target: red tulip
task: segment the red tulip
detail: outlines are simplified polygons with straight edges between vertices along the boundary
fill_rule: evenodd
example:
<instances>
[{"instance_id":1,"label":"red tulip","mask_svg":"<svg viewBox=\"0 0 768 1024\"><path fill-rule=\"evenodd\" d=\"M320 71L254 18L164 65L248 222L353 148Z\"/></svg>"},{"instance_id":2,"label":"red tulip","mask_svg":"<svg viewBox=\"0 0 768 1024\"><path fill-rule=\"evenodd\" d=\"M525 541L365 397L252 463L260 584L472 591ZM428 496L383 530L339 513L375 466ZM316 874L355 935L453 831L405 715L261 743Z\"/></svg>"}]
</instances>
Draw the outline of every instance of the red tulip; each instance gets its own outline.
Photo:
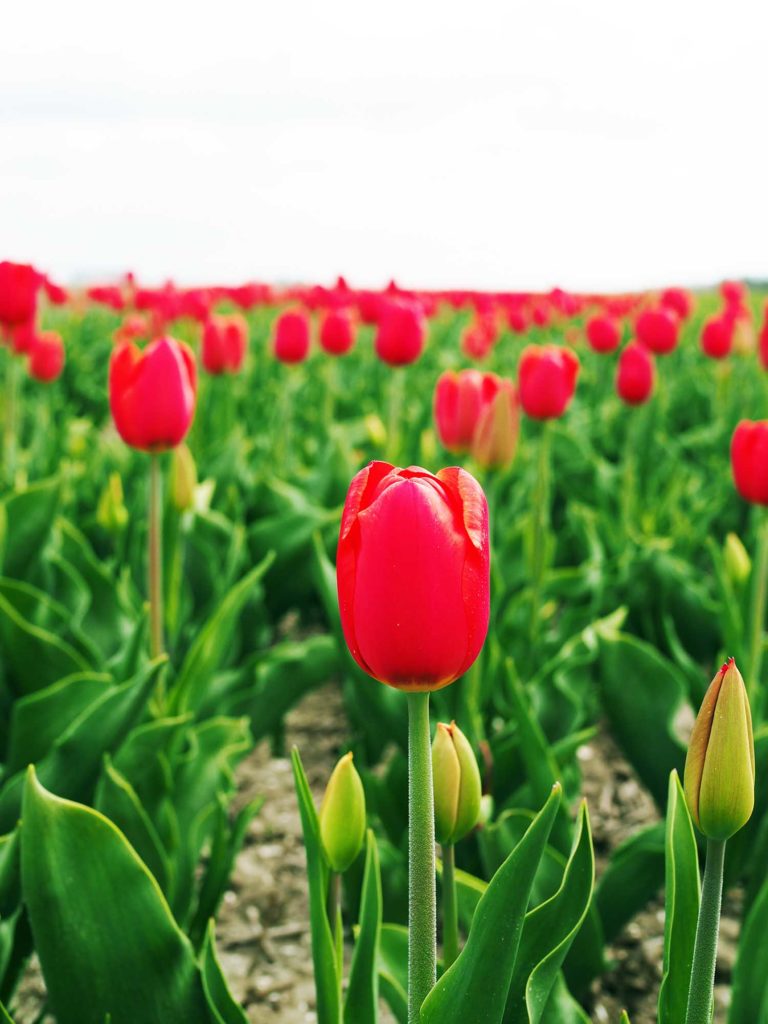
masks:
<instances>
[{"instance_id":1,"label":"red tulip","mask_svg":"<svg viewBox=\"0 0 768 1024\"><path fill-rule=\"evenodd\" d=\"M28 322L34 318L37 300L37 294L41 279L39 274L32 266L4 261L0 263L0 326L9 329Z\"/></svg>"},{"instance_id":2,"label":"red tulip","mask_svg":"<svg viewBox=\"0 0 768 1024\"><path fill-rule=\"evenodd\" d=\"M712 359L723 359L731 352L734 336L734 319L724 312L707 320L703 327L700 342L703 353Z\"/></svg>"},{"instance_id":3,"label":"red tulip","mask_svg":"<svg viewBox=\"0 0 768 1024\"><path fill-rule=\"evenodd\" d=\"M448 450L457 453L469 450L482 408L489 403L499 388L500 378L491 373L485 373L472 369L457 372L447 370L437 381L434 398L434 417L441 443Z\"/></svg>"},{"instance_id":4,"label":"red tulip","mask_svg":"<svg viewBox=\"0 0 768 1024\"><path fill-rule=\"evenodd\" d=\"M485 468L507 466L512 462L516 451L520 424L520 412L517 391L512 381L501 379L491 400L483 405L472 439L472 456L477 463Z\"/></svg>"},{"instance_id":5,"label":"red tulip","mask_svg":"<svg viewBox=\"0 0 768 1024\"><path fill-rule=\"evenodd\" d=\"M204 323L201 356L202 366L209 374L236 373L242 368L247 347L248 329L246 321L238 313L227 316L213 316Z\"/></svg>"},{"instance_id":6,"label":"red tulip","mask_svg":"<svg viewBox=\"0 0 768 1024\"><path fill-rule=\"evenodd\" d=\"M604 315L590 317L586 324L586 337L591 348L597 353L610 353L618 348L621 338L620 328L616 321Z\"/></svg>"},{"instance_id":7,"label":"red tulip","mask_svg":"<svg viewBox=\"0 0 768 1024\"><path fill-rule=\"evenodd\" d=\"M572 350L551 345L540 346L530 345L522 351L518 372L519 394L523 409L528 416L535 419L557 418L564 413L574 395L579 368L579 359Z\"/></svg>"},{"instance_id":8,"label":"red tulip","mask_svg":"<svg viewBox=\"0 0 768 1024\"><path fill-rule=\"evenodd\" d=\"M116 344L142 339L148 338L152 332L148 321L146 317L140 314L134 314L125 318L125 319L115 331L113 336Z\"/></svg>"},{"instance_id":9,"label":"red tulip","mask_svg":"<svg viewBox=\"0 0 768 1024\"><path fill-rule=\"evenodd\" d=\"M462 351L468 358L481 360L487 357L493 347L497 337L497 331L495 321L491 315L486 315L477 318L462 331L461 344Z\"/></svg>"},{"instance_id":10,"label":"red tulip","mask_svg":"<svg viewBox=\"0 0 768 1024\"><path fill-rule=\"evenodd\" d=\"M394 687L414 691L433 691L449 684L469 669L482 647L488 628L490 601L488 511L484 493L475 479L461 468L447 468L434 475L418 467L400 469L383 462L373 462L353 477L343 511L337 557L338 596L344 637L356 662L371 676Z\"/></svg>"},{"instance_id":11,"label":"red tulip","mask_svg":"<svg viewBox=\"0 0 768 1024\"><path fill-rule=\"evenodd\" d=\"M723 281L720 287L720 293L726 305L740 307L745 306L748 293L745 283L737 281Z\"/></svg>"},{"instance_id":12,"label":"red tulip","mask_svg":"<svg viewBox=\"0 0 768 1024\"><path fill-rule=\"evenodd\" d=\"M742 420L735 429L731 444L731 459L733 476L737 490L745 500L762 505L768 505L768 421L756 421Z\"/></svg>"},{"instance_id":13,"label":"red tulip","mask_svg":"<svg viewBox=\"0 0 768 1024\"><path fill-rule=\"evenodd\" d=\"M330 355L344 355L353 348L355 341L354 327L350 316L346 311L340 309L330 311L326 314L321 324L319 338L321 347Z\"/></svg>"},{"instance_id":14,"label":"red tulip","mask_svg":"<svg viewBox=\"0 0 768 1024\"><path fill-rule=\"evenodd\" d=\"M635 341L630 341L621 354L618 361L616 377L616 392L625 403L632 405L644 404L650 397L653 390L655 373L653 356L646 347Z\"/></svg>"},{"instance_id":15,"label":"red tulip","mask_svg":"<svg viewBox=\"0 0 768 1024\"><path fill-rule=\"evenodd\" d=\"M655 354L661 355L670 353L677 346L679 324L675 314L668 309L663 308L645 309L637 318L635 326L637 340Z\"/></svg>"},{"instance_id":16,"label":"red tulip","mask_svg":"<svg viewBox=\"0 0 768 1024\"><path fill-rule=\"evenodd\" d=\"M86 296L92 301L99 304L105 305L116 311L121 311L125 306L125 299L119 286L95 286L87 289Z\"/></svg>"},{"instance_id":17,"label":"red tulip","mask_svg":"<svg viewBox=\"0 0 768 1024\"><path fill-rule=\"evenodd\" d=\"M301 363L308 355L310 344L310 329L308 317L302 310L292 310L283 313L275 322L273 349L276 358L282 362L289 364Z\"/></svg>"},{"instance_id":18,"label":"red tulip","mask_svg":"<svg viewBox=\"0 0 768 1024\"><path fill-rule=\"evenodd\" d=\"M421 307L414 303L388 301L381 307L375 341L375 350L381 360L393 366L399 366L412 363L418 359L424 347L426 332L426 325Z\"/></svg>"},{"instance_id":19,"label":"red tulip","mask_svg":"<svg viewBox=\"0 0 768 1024\"><path fill-rule=\"evenodd\" d=\"M35 340L37 332L36 324L34 319L19 324L9 330L9 335L12 348L15 354L19 355L26 354L30 352Z\"/></svg>"},{"instance_id":20,"label":"red tulip","mask_svg":"<svg viewBox=\"0 0 768 1024\"><path fill-rule=\"evenodd\" d=\"M42 285L48 300L52 305L64 305L68 302L69 296L67 290L61 286L53 282L45 276L42 280Z\"/></svg>"},{"instance_id":21,"label":"red tulip","mask_svg":"<svg viewBox=\"0 0 768 1024\"><path fill-rule=\"evenodd\" d=\"M131 446L146 451L160 451L177 446L186 436L194 415L197 387L197 373L194 355L187 345L167 336L154 340L143 352L134 343L122 343L114 349L110 363L109 378L110 407L117 430L124 441Z\"/></svg>"},{"instance_id":22,"label":"red tulip","mask_svg":"<svg viewBox=\"0 0 768 1024\"><path fill-rule=\"evenodd\" d=\"M28 369L31 377L42 382L51 382L59 377L63 369L65 358L64 346L60 335L52 330L36 334L29 352Z\"/></svg>"},{"instance_id":23,"label":"red tulip","mask_svg":"<svg viewBox=\"0 0 768 1024\"><path fill-rule=\"evenodd\" d=\"M662 293L660 301L661 305L676 314L680 320L686 320L692 311L693 305L693 299L689 292L681 288L677 287L668 288Z\"/></svg>"},{"instance_id":24,"label":"red tulip","mask_svg":"<svg viewBox=\"0 0 768 1024\"><path fill-rule=\"evenodd\" d=\"M513 307L509 310L508 317L508 324L511 331L516 334L525 334L528 325L525 313L522 309Z\"/></svg>"},{"instance_id":25,"label":"red tulip","mask_svg":"<svg viewBox=\"0 0 768 1024\"><path fill-rule=\"evenodd\" d=\"M761 364L764 369L768 370L768 305L766 305L763 324L759 336L759 356Z\"/></svg>"}]
</instances>

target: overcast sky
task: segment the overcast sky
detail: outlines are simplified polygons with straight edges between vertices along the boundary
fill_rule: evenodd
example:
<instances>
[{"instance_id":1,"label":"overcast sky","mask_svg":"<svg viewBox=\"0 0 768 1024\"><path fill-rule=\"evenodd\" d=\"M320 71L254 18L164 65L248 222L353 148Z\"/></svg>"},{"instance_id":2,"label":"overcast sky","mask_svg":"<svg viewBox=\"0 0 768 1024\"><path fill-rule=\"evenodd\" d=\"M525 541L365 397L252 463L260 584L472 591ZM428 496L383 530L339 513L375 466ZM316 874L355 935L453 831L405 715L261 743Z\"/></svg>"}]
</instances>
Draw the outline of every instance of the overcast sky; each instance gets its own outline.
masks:
<instances>
[{"instance_id":1,"label":"overcast sky","mask_svg":"<svg viewBox=\"0 0 768 1024\"><path fill-rule=\"evenodd\" d=\"M275 0L265 3L76 0L22 4L4 0L0 38L0 258L29 259L63 279L105 277L130 268L150 280L229 281L253 278L329 281L342 272L355 284L384 283L392 276L405 285L505 288L625 288L667 283L696 283L732 275L768 276L768 6L763 2L556 0L448 3L429 0Z\"/></svg>"}]
</instances>

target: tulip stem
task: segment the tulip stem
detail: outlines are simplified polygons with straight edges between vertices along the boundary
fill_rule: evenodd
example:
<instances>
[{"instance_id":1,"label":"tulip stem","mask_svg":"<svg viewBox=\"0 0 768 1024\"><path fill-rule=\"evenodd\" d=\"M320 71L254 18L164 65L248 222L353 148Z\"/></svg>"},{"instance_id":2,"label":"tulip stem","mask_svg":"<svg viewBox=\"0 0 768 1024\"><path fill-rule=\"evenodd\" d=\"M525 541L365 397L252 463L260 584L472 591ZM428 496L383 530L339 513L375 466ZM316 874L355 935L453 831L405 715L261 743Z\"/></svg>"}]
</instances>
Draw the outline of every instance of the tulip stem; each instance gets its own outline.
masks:
<instances>
[{"instance_id":1,"label":"tulip stem","mask_svg":"<svg viewBox=\"0 0 768 1024\"><path fill-rule=\"evenodd\" d=\"M549 489L551 434L551 424L545 420L539 441L538 454L532 511L531 582L531 610L530 637L532 645L537 641L540 624L540 613L541 595L546 559L546 545L550 514L549 501Z\"/></svg>"},{"instance_id":2,"label":"tulip stem","mask_svg":"<svg viewBox=\"0 0 768 1024\"><path fill-rule=\"evenodd\" d=\"M442 857L443 948L444 969L447 970L455 961L459 955L458 938L458 912L456 892L455 869L455 849L453 844L442 845L441 851Z\"/></svg>"},{"instance_id":3,"label":"tulip stem","mask_svg":"<svg viewBox=\"0 0 768 1024\"><path fill-rule=\"evenodd\" d=\"M749 677L747 687L749 699L759 718L763 718L763 701L758 695L761 672L764 643L764 628L766 609L766 599L768 580L768 518L762 514L762 509L758 509L758 527L757 552L752 571L752 589L750 611L750 644Z\"/></svg>"},{"instance_id":4,"label":"tulip stem","mask_svg":"<svg viewBox=\"0 0 768 1024\"><path fill-rule=\"evenodd\" d=\"M16 457L17 406L18 372L17 360L11 352L7 368L6 385L4 435L4 452L6 476L8 483L12 486L14 481Z\"/></svg>"},{"instance_id":5,"label":"tulip stem","mask_svg":"<svg viewBox=\"0 0 768 1024\"><path fill-rule=\"evenodd\" d=\"M403 402L404 380L404 370L400 368L393 368L389 375L389 384L386 439L386 460L395 466L400 453L400 424Z\"/></svg>"},{"instance_id":6,"label":"tulip stem","mask_svg":"<svg viewBox=\"0 0 768 1024\"><path fill-rule=\"evenodd\" d=\"M723 882L725 846L726 841L709 839L707 843L706 860L695 943L686 1017L686 1024L709 1024L711 1017Z\"/></svg>"},{"instance_id":7,"label":"tulip stem","mask_svg":"<svg viewBox=\"0 0 768 1024\"><path fill-rule=\"evenodd\" d=\"M434 804L429 717L429 692L408 693L409 734L408 745L409 830L409 935L408 958L408 1024L418 1024L421 1005L436 981L436 894L435 871Z\"/></svg>"},{"instance_id":8,"label":"tulip stem","mask_svg":"<svg viewBox=\"0 0 768 1024\"><path fill-rule=\"evenodd\" d=\"M341 912L341 889L342 879L339 873L331 871L329 876L328 903L327 909L336 956L339 981L341 987L343 964L343 930Z\"/></svg>"},{"instance_id":9,"label":"tulip stem","mask_svg":"<svg viewBox=\"0 0 768 1024\"><path fill-rule=\"evenodd\" d=\"M154 452L150 457L149 531L148 536L148 575L150 610L150 651L153 659L164 653L163 624L162 550L162 484L160 456Z\"/></svg>"}]
</instances>

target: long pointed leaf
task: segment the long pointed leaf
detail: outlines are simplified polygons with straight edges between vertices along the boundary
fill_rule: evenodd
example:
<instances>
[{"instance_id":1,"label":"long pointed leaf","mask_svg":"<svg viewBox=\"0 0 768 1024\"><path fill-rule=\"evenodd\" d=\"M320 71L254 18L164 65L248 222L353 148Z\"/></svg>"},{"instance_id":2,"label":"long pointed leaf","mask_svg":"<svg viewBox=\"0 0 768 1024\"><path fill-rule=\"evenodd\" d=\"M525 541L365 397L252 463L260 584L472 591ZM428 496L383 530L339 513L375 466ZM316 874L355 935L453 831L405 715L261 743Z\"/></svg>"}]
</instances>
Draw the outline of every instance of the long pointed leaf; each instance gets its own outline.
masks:
<instances>
[{"instance_id":1,"label":"long pointed leaf","mask_svg":"<svg viewBox=\"0 0 768 1024\"><path fill-rule=\"evenodd\" d=\"M354 950L344 1011L344 1024L378 1024L378 973L377 966L382 913L382 895L378 851L373 831L368 830L365 868L363 881L360 914L360 927Z\"/></svg>"}]
</instances>

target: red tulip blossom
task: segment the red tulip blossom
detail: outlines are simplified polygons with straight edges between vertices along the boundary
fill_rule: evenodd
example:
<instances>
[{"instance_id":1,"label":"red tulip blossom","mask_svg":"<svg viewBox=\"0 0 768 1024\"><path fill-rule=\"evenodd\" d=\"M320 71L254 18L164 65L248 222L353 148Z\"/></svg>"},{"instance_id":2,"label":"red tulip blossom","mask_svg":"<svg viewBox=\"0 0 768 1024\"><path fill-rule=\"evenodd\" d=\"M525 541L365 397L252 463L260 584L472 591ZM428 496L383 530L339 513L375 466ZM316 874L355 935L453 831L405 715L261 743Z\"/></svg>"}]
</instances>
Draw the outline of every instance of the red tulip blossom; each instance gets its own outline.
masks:
<instances>
[{"instance_id":1,"label":"red tulip blossom","mask_svg":"<svg viewBox=\"0 0 768 1024\"><path fill-rule=\"evenodd\" d=\"M391 686L411 691L430 691L444 687L466 672L478 656L488 629L490 601L488 508L485 496L478 482L462 468L446 468L434 475L418 467L400 469L383 462L372 462L353 478L343 511L337 557L338 596L343 633L354 659L370 676Z\"/></svg>"},{"instance_id":2,"label":"red tulip blossom","mask_svg":"<svg viewBox=\"0 0 768 1024\"><path fill-rule=\"evenodd\" d=\"M337 356L346 354L353 348L355 341L354 325L350 316L345 310L338 309L327 312L322 321L320 328L319 340L321 346L326 353Z\"/></svg>"},{"instance_id":3,"label":"red tulip blossom","mask_svg":"<svg viewBox=\"0 0 768 1024\"><path fill-rule=\"evenodd\" d=\"M768 505L768 421L756 421L742 420L735 429L731 444L731 461L734 480L737 490L744 499L750 502L762 505Z\"/></svg>"},{"instance_id":4,"label":"red tulip blossom","mask_svg":"<svg viewBox=\"0 0 768 1024\"><path fill-rule=\"evenodd\" d=\"M482 408L491 401L499 388L500 378L492 373L483 373L478 370L466 369L458 372L446 371L438 379L435 389L433 409L438 435L443 446L450 451L456 453L469 451Z\"/></svg>"},{"instance_id":5,"label":"red tulip blossom","mask_svg":"<svg viewBox=\"0 0 768 1024\"><path fill-rule=\"evenodd\" d=\"M59 377L64 367L65 353L61 335L53 331L46 331L35 335L29 352L28 363L28 370L31 377L39 382L51 382Z\"/></svg>"},{"instance_id":6,"label":"red tulip blossom","mask_svg":"<svg viewBox=\"0 0 768 1024\"><path fill-rule=\"evenodd\" d=\"M37 333L37 327L34 319L19 324L12 328L8 332L12 349L15 354L20 355L26 354L30 352L35 340Z\"/></svg>"},{"instance_id":7,"label":"red tulip blossom","mask_svg":"<svg viewBox=\"0 0 768 1024\"><path fill-rule=\"evenodd\" d=\"M573 398L580 364L577 355L572 350L552 345L537 346L529 345L522 351L518 372L519 396L524 411L530 418L545 419L561 417Z\"/></svg>"},{"instance_id":8,"label":"red tulip blossom","mask_svg":"<svg viewBox=\"0 0 768 1024\"><path fill-rule=\"evenodd\" d=\"M525 334L528 327L528 322L524 311L518 307L513 307L509 310L507 319L510 330L516 334Z\"/></svg>"},{"instance_id":9,"label":"red tulip blossom","mask_svg":"<svg viewBox=\"0 0 768 1024\"><path fill-rule=\"evenodd\" d=\"M707 319L703 327L700 339L701 349L706 356L718 360L727 357L733 345L735 320L727 311Z\"/></svg>"},{"instance_id":10,"label":"red tulip blossom","mask_svg":"<svg viewBox=\"0 0 768 1024\"><path fill-rule=\"evenodd\" d=\"M682 288L674 287L666 289L662 294L660 300L660 305L670 310L681 320L686 320L691 313L693 308L693 300L691 294Z\"/></svg>"},{"instance_id":11,"label":"red tulip blossom","mask_svg":"<svg viewBox=\"0 0 768 1024\"><path fill-rule=\"evenodd\" d=\"M471 449L474 460L480 465L487 468L507 466L511 463L516 452L520 425L520 409L517 391L513 382L506 379L500 379L496 391L491 400L483 405L473 436Z\"/></svg>"},{"instance_id":12,"label":"red tulip blossom","mask_svg":"<svg viewBox=\"0 0 768 1024\"><path fill-rule=\"evenodd\" d=\"M49 302L53 305L64 305L68 302L69 298L67 290L61 286L51 281L47 276L42 279L42 286Z\"/></svg>"},{"instance_id":13,"label":"red tulip blossom","mask_svg":"<svg viewBox=\"0 0 768 1024\"><path fill-rule=\"evenodd\" d=\"M635 331L637 340L655 354L662 355L672 352L676 346L678 341L679 322L675 314L666 308L645 309L637 318L635 325Z\"/></svg>"},{"instance_id":14,"label":"red tulip blossom","mask_svg":"<svg viewBox=\"0 0 768 1024\"><path fill-rule=\"evenodd\" d=\"M645 403L650 397L653 391L655 376L654 360L652 355L646 347L635 341L630 341L620 355L617 366L616 381L616 391L620 398L629 405L637 405Z\"/></svg>"},{"instance_id":15,"label":"red tulip blossom","mask_svg":"<svg viewBox=\"0 0 768 1024\"><path fill-rule=\"evenodd\" d=\"M485 315L477 318L463 330L461 340L461 350L468 358L480 360L486 358L492 349L497 339L497 330L494 318L490 315Z\"/></svg>"},{"instance_id":16,"label":"red tulip blossom","mask_svg":"<svg viewBox=\"0 0 768 1024\"><path fill-rule=\"evenodd\" d=\"M148 319L144 316L140 314L134 314L125 318L118 328L114 332L113 337L116 344L149 338L151 332L151 328Z\"/></svg>"},{"instance_id":17,"label":"red tulip blossom","mask_svg":"<svg viewBox=\"0 0 768 1024\"><path fill-rule=\"evenodd\" d=\"M760 362L763 368L768 370L768 305L766 305L763 323L759 336L758 343L758 349Z\"/></svg>"},{"instance_id":18,"label":"red tulip blossom","mask_svg":"<svg viewBox=\"0 0 768 1024\"><path fill-rule=\"evenodd\" d=\"M107 306L116 311L120 311L124 309L126 304L125 298L120 287L116 286L94 286L87 289L86 295L92 302Z\"/></svg>"},{"instance_id":19,"label":"red tulip blossom","mask_svg":"<svg viewBox=\"0 0 768 1024\"><path fill-rule=\"evenodd\" d=\"M224 316L213 316L205 322L203 330L201 359L204 369L210 374L237 373L241 370L247 349L248 329L245 319L239 314Z\"/></svg>"},{"instance_id":20,"label":"red tulip blossom","mask_svg":"<svg viewBox=\"0 0 768 1024\"><path fill-rule=\"evenodd\" d=\"M591 348L598 353L610 353L617 349L621 340L621 332L619 324L612 318L604 315L598 315L590 318L586 324L586 337Z\"/></svg>"},{"instance_id":21,"label":"red tulip blossom","mask_svg":"<svg viewBox=\"0 0 768 1024\"><path fill-rule=\"evenodd\" d=\"M426 324L422 309L417 303L394 301L388 301L381 307L375 341L375 349L379 358L389 365L398 366L409 364L417 360L421 354L425 343L426 333Z\"/></svg>"},{"instance_id":22,"label":"red tulip blossom","mask_svg":"<svg viewBox=\"0 0 768 1024\"><path fill-rule=\"evenodd\" d=\"M3 261L0 264L0 327L10 329L30 321L35 317L38 289L41 282L41 276L32 266Z\"/></svg>"},{"instance_id":23,"label":"red tulip blossom","mask_svg":"<svg viewBox=\"0 0 768 1024\"><path fill-rule=\"evenodd\" d=\"M724 302L728 306L741 307L745 306L748 294L746 286L743 282L735 281L723 281L720 287L720 292Z\"/></svg>"},{"instance_id":24,"label":"red tulip blossom","mask_svg":"<svg viewBox=\"0 0 768 1024\"><path fill-rule=\"evenodd\" d=\"M289 310L280 315L275 324L273 346L274 356L283 363L294 364L304 361L308 355L310 344L310 326L307 314L300 310Z\"/></svg>"},{"instance_id":25,"label":"red tulip blossom","mask_svg":"<svg viewBox=\"0 0 768 1024\"><path fill-rule=\"evenodd\" d=\"M197 371L194 355L187 345L167 336L154 340L143 352L133 343L122 343L113 350L109 372L110 405L115 425L122 439L129 445L140 450L155 452L178 446L186 435L194 416L197 388Z\"/></svg>"}]
</instances>

